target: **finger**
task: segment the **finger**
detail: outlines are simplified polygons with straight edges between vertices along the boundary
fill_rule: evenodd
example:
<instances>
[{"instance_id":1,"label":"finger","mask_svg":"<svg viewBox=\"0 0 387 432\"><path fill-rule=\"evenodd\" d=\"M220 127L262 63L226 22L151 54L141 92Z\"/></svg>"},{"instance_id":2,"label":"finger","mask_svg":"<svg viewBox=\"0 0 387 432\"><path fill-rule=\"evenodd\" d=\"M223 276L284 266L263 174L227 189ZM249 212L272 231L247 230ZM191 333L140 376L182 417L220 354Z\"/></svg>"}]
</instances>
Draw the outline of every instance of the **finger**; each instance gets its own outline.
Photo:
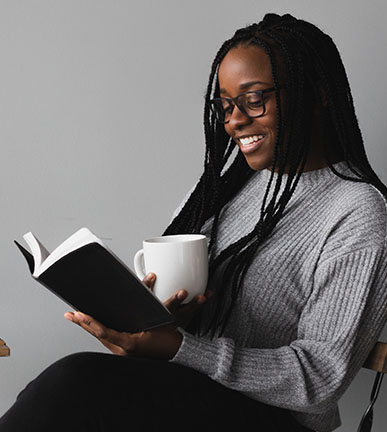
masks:
<instances>
[{"instance_id":1,"label":"finger","mask_svg":"<svg viewBox=\"0 0 387 432\"><path fill-rule=\"evenodd\" d=\"M185 314L192 314L203 304L207 301L207 299L205 295L199 295L195 297L189 302L180 306L180 310L178 310L182 312Z\"/></svg>"},{"instance_id":2,"label":"finger","mask_svg":"<svg viewBox=\"0 0 387 432\"><path fill-rule=\"evenodd\" d=\"M194 303L198 305L202 305L203 304L212 297L213 297L214 293L214 291L210 290L204 294L200 294L195 297L190 303Z\"/></svg>"},{"instance_id":3,"label":"finger","mask_svg":"<svg viewBox=\"0 0 387 432\"><path fill-rule=\"evenodd\" d=\"M203 294L199 294L196 296L189 302L182 307L190 307L203 304L209 299L213 296L213 291L209 291Z\"/></svg>"},{"instance_id":4,"label":"finger","mask_svg":"<svg viewBox=\"0 0 387 432\"><path fill-rule=\"evenodd\" d=\"M64 317L68 320L72 322L74 322L74 313L72 312L66 312L64 315Z\"/></svg>"},{"instance_id":5,"label":"finger","mask_svg":"<svg viewBox=\"0 0 387 432\"><path fill-rule=\"evenodd\" d=\"M130 333L120 332L106 327L92 317L77 311L74 314L75 319L78 320L80 326L90 333L102 342L106 347L106 344L118 346L118 351L124 350L126 354L134 350L134 337Z\"/></svg>"},{"instance_id":6,"label":"finger","mask_svg":"<svg viewBox=\"0 0 387 432\"><path fill-rule=\"evenodd\" d=\"M114 354L122 356L124 356L127 354L125 350L119 346L116 345L103 338L99 338L99 341ZM70 321L82 327L81 322L82 321L75 317L74 312L66 312L64 315L65 318ZM89 332L90 333L89 329L85 329Z\"/></svg>"},{"instance_id":7,"label":"finger","mask_svg":"<svg viewBox=\"0 0 387 432\"><path fill-rule=\"evenodd\" d=\"M156 274L151 272L147 274L143 280L143 283L147 285L151 290L152 291L153 291L153 287L155 283L156 279Z\"/></svg>"},{"instance_id":8,"label":"finger","mask_svg":"<svg viewBox=\"0 0 387 432\"><path fill-rule=\"evenodd\" d=\"M64 315L65 318L74 323L81 326L82 325L88 325L91 321L91 317L88 316L78 311L74 312L66 312Z\"/></svg>"},{"instance_id":9,"label":"finger","mask_svg":"<svg viewBox=\"0 0 387 432\"><path fill-rule=\"evenodd\" d=\"M188 292L185 290L180 290L172 296L167 300L163 304L173 313L177 312L181 304L186 298L188 296Z\"/></svg>"},{"instance_id":10,"label":"finger","mask_svg":"<svg viewBox=\"0 0 387 432\"><path fill-rule=\"evenodd\" d=\"M198 296L193 299L193 300L196 305L200 305L205 303L207 301L207 297L204 295L198 295Z\"/></svg>"},{"instance_id":11,"label":"finger","mask_svg":"<svg viewBox=\"0 0 387 432\"><path fill-rule=\"evenodd\" d=\"M205 295L201 294L192 299L191 301L186 304L182 305L183 301L185 300L189 293L185 290L180 290L174 295L169 298L164 304L172 313L176 313L179 309L182 310L184 309L184 312L192 312L200 305L204 304L208 299Z\"/></svg>"},{"instance_id":12,"label":"finger","mask_svg":"<svg viewBox=\"0 0 387 432\"><path fill-rule=\"evenodd\" d=\"M88 326L90 326L93 321L94 323L94 325L98 325L102 327L102 323L101 325L97 320L92 318L91 316L86 314L79 311L75 311L74 313L74 317L76 321L80 324L84 324Z\"/></svg>"},{"instance_id":13,"label":"finger","mask_svg":"<svg viewBox=\"0 0 387 432\"><path fill-rule=\"evenodd\" d=\"M76 311L74 314L74 320L83 328L94 336L100 339L107 339L108 333L108 329L94 318L86 314Z\"/></svg>"},{"instance_id":14,"label":"finger","mask_svg":"<svg viewBox=\"0 0 387 432\"><path fill-rule=\"evenodd\" d=\"M174 311L175 321L176 325L184 327L191 321L193 317L202 306L202 305L208 301L208 296L202 294L198 295L189 302L185 304L182 304L175 309L178 309Z\"/></svg>"}]
</instances>

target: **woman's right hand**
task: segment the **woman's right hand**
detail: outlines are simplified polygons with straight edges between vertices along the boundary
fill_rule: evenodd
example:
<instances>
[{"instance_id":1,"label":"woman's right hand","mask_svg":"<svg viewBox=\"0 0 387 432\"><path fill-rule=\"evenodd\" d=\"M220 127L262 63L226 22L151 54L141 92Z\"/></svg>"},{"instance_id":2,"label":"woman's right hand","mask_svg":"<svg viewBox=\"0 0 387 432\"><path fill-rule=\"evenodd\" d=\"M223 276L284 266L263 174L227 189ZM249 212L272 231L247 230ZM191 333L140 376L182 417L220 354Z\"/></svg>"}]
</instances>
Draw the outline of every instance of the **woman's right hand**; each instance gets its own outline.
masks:
<instances>
[{"instance_id":1,"label":"woman's right hand","mask_svg":"<svg viewBox=\"0 0 387 432\"><path fill-rule=\"evenodd\" d=\"M212 291L209 291L205 294L200 294L193 298L189 303L184 304L180 303L188 296L188 292L183 289L178 291L172 296L163 303L174 316L175 318L174 326L185 328L189 323L195 314L198 310L206 301L212 297L213 293ZM146 275L143 281L152 291L156 280L156 274L151 272Z\"/></svg>"}]
</instances>

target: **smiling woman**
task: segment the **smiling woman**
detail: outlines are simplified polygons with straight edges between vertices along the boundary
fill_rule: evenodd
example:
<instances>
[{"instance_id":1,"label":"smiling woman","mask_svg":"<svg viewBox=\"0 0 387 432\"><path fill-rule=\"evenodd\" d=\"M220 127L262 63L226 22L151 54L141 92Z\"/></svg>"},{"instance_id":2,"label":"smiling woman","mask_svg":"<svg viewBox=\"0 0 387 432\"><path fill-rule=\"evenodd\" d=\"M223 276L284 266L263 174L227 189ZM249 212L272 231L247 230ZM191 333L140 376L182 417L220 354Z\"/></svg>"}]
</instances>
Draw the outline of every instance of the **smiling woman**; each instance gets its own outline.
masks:
<instances>
[{"instance_id":1,"label":"smiling woman","mask_svg":"<svg viewBox=\"0 0 387 432\"><path fill-rule=\"evenodd\" d=\"M269 59L264 50L256 46L243 45L232 49L228 52L219 67L218 77L221 97L234 97L244 90L266 92L254 95L256 100L247 99L246 104L247 108L254 101L260 109L255 116L252 108L248 111L241 109L237 106L232 109L228 109L228 114L226 118L225 130L240 148L251 168L255 170L260 170L271 167L273 162L277 128L276 111L276 102L274 93L266 91L273 88L271 65ZM252 93L241 93L247 95Z\"/></svg>"},{"instance_id":2,"label":"smiling woman","mask_svg":"<svg viewBox=\"0 0 387 432\"><path fill-rule=\"evenodd\" d=\"M219 92L222 98L216 98L211 101L211 106L218 120L225 124L225 129L228 134L240 148L241 152L245 155L246 160L252 170L261 170L267 168L272 168L275 152L277 126L277 109L272 76L272 69L269 58L264 49L257 45L241 44L228 52L220 64L218 74ZM314 108L315 112L312 122L309 153L304 167L304 171L316 170L327 166L327 162L322 153L322 147L328 145L332 150L332 162L339 162L343 156L338 146L333 146L332 143L322 142L321 133L319 126L323 121L321 117L323 108L321 102L317 100ZM279 85L279 89L287 90L285 85ZM285 79L283 75L280 79L285 83ZM283 90L283 97L286 98L286 92ZM239 96L229 97L235 93Z\"/></svg>"},{"instance_id":3,"label":"smiling woman","mask_svg":"<svg viewBox=\"0 0 387 432\"><path fill-rule=\"evenodd\" d=\"M175 317L174 323L137 334L122 333L106 328L94 319L79 312L66 314L66 318L93 335L116 355L81 353L65 357L48 368L25 389L0 421L0 432L29 431L128 431L181 431L246 430L253 425L256 431L329 432L337 428L341 421L337 403L359 370L378 337L387 319L386 189L368 162L355 113L349 84L339 53L332 39L313 25L289 15L267 14L260 23L240 29L220 47L212 66L205 100L204 119L206 146L205 169L198 182L176 210L164 234L201 233L209 237L209 280L206 293L182 305L187 293L182 289L165 303ZM151 289L155 280L154 275L145 281ZM229 160L236 145L238 150L234 160Z\"/></svg>"}]
</instances>

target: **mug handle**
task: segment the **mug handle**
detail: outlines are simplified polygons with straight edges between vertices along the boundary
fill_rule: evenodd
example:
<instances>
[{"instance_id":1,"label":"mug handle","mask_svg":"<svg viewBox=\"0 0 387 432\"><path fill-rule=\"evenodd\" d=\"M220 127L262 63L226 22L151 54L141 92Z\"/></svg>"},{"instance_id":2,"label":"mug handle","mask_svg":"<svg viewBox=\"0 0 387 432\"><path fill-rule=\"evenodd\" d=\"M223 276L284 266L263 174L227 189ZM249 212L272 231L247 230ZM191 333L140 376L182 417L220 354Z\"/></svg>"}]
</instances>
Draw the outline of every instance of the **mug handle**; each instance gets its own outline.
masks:
<instances>
[{"instance_id":1,"label":"mug handle","mask_svg":"<svg viewBox=\"0 0 387 432\"><path fill-rule=\"evenodd\" d=\"M135 254L134 259L134 263L135 271L138 277L142 280L145 278L145 274L143 270L144 254L144 250L142 249Z\"/></svg>"}]
</instances>

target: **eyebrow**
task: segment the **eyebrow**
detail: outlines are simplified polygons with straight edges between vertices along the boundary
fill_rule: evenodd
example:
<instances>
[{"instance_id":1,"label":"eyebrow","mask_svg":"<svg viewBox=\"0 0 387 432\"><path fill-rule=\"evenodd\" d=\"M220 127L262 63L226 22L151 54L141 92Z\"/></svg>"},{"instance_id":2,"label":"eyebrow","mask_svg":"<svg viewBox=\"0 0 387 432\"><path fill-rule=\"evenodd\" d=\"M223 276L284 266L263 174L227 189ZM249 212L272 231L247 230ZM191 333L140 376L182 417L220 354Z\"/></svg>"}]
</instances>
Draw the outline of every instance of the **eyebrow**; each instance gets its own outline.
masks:
<instances>
[{"instance_id":1,"label":"eyebrow","mask_svg":"<svg viewBox=\"0 0 387 432\"><path fill-rule=\"evenodd\" d=\"M240 89L243 90L247 89L252 86L256 84L260 84L265 85L272 86L272 84L264 82L257 80L258 81L253 81L244 83L239 86ZM221 87L220 92L221 94L226 93L226 90L222 88Z\"/></svg>"}]
</instances>

